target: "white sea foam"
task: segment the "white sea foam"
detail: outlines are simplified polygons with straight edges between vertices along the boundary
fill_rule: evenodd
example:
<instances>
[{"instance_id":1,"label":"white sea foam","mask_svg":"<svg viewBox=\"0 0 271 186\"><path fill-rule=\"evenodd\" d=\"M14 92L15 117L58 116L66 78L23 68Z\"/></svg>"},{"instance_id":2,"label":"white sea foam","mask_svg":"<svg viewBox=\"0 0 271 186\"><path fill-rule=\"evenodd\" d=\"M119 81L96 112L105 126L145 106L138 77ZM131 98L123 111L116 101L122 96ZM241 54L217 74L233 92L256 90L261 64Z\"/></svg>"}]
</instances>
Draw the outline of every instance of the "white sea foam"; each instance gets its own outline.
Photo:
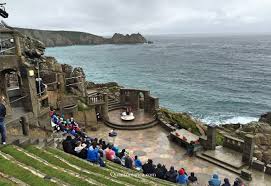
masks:
<instances>
[{"instance_id":1,"label":"white sea foam","mask_svg":"<svg viewBox=\"0 0 271 186\"><path fill-rule=\"evenodd\" d=\"M236 123L242 124L246 124L254 121L258 121L258 118L254 117L237 116L235 117L234 117L227 119L221 120L217 120L217 118L211 117L207 117L201 120L203 122L209 124L214 124L218 125L223 124L238 124Z\"/></svg>"}]
</instances>

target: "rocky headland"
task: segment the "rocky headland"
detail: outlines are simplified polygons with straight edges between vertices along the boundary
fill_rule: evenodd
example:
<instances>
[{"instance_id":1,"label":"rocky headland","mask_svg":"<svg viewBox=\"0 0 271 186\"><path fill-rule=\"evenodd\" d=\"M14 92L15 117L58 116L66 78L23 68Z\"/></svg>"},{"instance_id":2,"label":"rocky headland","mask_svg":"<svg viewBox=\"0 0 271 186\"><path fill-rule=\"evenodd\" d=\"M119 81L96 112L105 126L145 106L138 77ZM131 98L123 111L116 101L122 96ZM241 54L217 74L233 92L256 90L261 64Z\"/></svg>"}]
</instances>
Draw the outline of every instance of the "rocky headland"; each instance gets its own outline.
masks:
<instances>
[{"instance_id":1,"label":"rocky headland","mask_svg":"<svg viewBox=\"0 0 271 186\"><path fill-rule=\"evenodd\" d=\"M47 47L63 46L78 45L88 45L109 44L137 44L148 43L148 42L140 33L128 35L130 34L125 35L117 33L116 33L110 38L108 38L88 33L83 32L67 31L58 31L42 30L34 29L16 28L18 31L27 36L38 40L42 42Z\"/></svg>"}]
</instances>

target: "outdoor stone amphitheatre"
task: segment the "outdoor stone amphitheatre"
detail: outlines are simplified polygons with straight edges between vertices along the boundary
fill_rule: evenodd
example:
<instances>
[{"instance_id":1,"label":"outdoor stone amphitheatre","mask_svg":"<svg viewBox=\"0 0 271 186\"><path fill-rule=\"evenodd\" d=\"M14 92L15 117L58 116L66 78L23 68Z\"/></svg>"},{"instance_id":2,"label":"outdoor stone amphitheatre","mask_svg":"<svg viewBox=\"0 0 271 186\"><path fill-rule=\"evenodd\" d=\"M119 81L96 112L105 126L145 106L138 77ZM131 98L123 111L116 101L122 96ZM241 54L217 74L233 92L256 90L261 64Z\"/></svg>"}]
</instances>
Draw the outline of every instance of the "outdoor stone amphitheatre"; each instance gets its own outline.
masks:
<instances>
[{"instance_id":1,"label":"outdoor stone amphitheatre","mask_svg":"<svg viewBox=\"0 0 271 186\"><path fill-rule=\"evenodd\" d=\"M19 145L34 144L39 144L57 146L64 137L57 134L52 133L48 112L50 106L67 116L73 116L84 131L89 132L94 131L99 132L101 123L113 128L121 130L142 130L159 125L166 129L166 133L172 135L179 146L187 145L187 139L178 134L179 129L183 129L188 135L192 133L198 136L196 152L197 158L209 162L214 166L218 166L250 182L255 169L270 175L271 151L271 130L269 114L263 115L259 122L241 125L207 126L186 113L175 113L159 107L159 99L152 96L149 90L134 89L122 87L114 82L102 84L96 84L86 80L84 69L64 64L59 64L55 58L44 56L45 45L39 41L24 35L12 28L1 26L0 30L1 36L0 71L1 82L0 87L0 94L4 97L7 114L6 122L9 142ZM50 160L50 164L46 166L35 156L30 158L46 170L58 165L54 165L51 153L55 153L59 159L63 152L50 148L41 149L36 147L28 147L24 150L13 145L0 149L0 161L9 160L10 166L14 166L18 161L29 166L36 166L28 162L24 161L22 157L30 157L28 153L32 153L45 159ZM121 121L121 113L126 112L127 108L131 109L135 117L133 121ZM69 165L55 169L56 173L61 173L65 167L74 171L80 170ZM98 179L81 181L86 177L82 176L77 181L84 183L97 183ZM115 35L112 41L123 43L121 35ZM91 167L89 168L97 171L97 167L81 163L82 168ZM37 78L44 86L42 91L37 89ZM140 181L154 183L158 180L150 179ZM11 158L3 153L9 154L19 159L18 160ZM97 122L97 113L101 116L102 120ZM95 173L84 171L85 176ZM63 155L63 159L70 159L71 157ZM113 165L109 164L112 169L119 169ZM104 177L101 172L97 177ZM160 184L168 184L160 180ZM232 164L232 162L235 157L236 163ZM69 178L63 178L67 183ZM128 41L133 43L133 38ZM5 170L0 168L0 172ZM146 41L141 38L142 42ZM44 152L46 156L40 152Z\"/></svg>"}]
</instances>

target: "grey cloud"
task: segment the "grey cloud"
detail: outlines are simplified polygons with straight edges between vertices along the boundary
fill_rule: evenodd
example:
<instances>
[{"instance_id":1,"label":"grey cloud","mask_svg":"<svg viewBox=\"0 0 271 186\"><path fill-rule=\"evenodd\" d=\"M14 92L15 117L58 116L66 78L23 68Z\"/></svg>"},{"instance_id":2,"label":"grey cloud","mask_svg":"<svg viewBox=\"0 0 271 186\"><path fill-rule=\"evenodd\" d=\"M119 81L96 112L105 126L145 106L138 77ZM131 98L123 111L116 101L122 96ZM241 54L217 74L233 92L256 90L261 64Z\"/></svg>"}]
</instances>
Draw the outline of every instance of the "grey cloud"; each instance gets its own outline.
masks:
<instances>
[{"instance_id":1,"label":"grey cloud","mask_svg":"<svg viewBox=\"0 0 271 186\"><path fill-rule=\"evenodd\" d=\"M233 32L270 32L271 19L269 15L271 8L271 0L135 0L131 1L127 0L51 0L44 1L29 0L1 0L7 3L7 9L11 16L6 20L10 25L23 27L34 28L60 30L75 30L89 32L99 34L111 34L115 32L129 33L134 32L141 32L145 34L149 34L172 33L176 34L181 33L210 33Z\"/></svg>"}]
</instances>

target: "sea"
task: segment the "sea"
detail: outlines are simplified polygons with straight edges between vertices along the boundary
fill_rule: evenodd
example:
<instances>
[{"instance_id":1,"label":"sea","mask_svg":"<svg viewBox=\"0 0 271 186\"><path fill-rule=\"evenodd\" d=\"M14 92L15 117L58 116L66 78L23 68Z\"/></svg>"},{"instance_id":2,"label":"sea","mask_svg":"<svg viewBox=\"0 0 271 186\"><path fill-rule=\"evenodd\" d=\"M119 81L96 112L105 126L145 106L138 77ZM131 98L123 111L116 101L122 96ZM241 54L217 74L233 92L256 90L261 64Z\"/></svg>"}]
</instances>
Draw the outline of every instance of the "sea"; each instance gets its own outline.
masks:
<instances>
[{"instance_id":1,"label":"sea","mask_svg":"<svg viewBox=\"0 0 271 186\"><path fill-rule=\"evenodd\" d=\"M84 68L88 80L98 83L110 82L114 81L125 87L150 90L152 95L160 98L160 106L165 107L173 111L190 113L194 117L208 124L217 124L238 123L245 124L252 121L257 121L261 114L271 110L271 35L240 35L237 34L233 35L169 35L145 36L149 40L154 42L152 44L118 45L102 45L80 46L56 47L46 49L46 55L54 56L60 63L64 63Z\"/></svg>"}]
</instances>

